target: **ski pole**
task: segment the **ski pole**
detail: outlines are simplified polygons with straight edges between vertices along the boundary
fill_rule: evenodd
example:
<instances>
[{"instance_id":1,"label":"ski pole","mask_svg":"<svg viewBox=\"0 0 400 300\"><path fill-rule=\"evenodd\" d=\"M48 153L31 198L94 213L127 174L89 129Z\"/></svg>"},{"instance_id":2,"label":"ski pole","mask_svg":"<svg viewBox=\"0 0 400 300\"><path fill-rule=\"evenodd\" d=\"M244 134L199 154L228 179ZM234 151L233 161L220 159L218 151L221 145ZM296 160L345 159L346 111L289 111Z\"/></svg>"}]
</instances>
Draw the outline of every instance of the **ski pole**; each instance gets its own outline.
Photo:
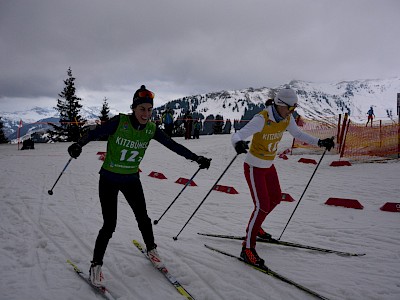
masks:
<instances>
[{"instance_id":1,"label":"ski pole","mask_svg":"<svg viewBox=\"0 0 400 300\"><path fill-rule=\"evenodd\" d=\"M328 149L325 149L314 171L305 188L296 206L289 219L280 236L278 239L279 240L280 240L289 223L301 201L309 185L317 170L323 158L324 157L327 150Z\"/></svg>"},{"instance_id":2,"label":"ski pole","mask_svg":"<svg viewBox=\"0 0 400 300\"><path fill-rule=\"evenodd\" d=\"M70 157L70 158L60 174L55 182L53 186L49 191L48 189L48 194L51 195L53 195L53 190L55 186L66 169L70 163L72 159L72 157Z\"/></svg>"},{"instance_id":3,"label":"ski pole","mask_svg":"<svg viewBox=\"0 0 400 300\"><path fill-rule=\"evenodd\" d=\"M193 180L194 178L200 170L202 168L199 168L189 180L185 185L178 195L175 198L171 203L160 217L158 220L154 220L154 223L156 226L161 219L174 203L186 188Z\"/></svg>"},{"instance_id":4,"label":"ski pole","mask_svg":"<svg viewBox=\"0 0 400 300\"><path fill-rule=\"evenodd\" d=\"M192 214L179 232L173 239L176 241L178 237L183 230L195 214L211 192L223 176L235 160L239 154L236 154L229 164L220 176L215 183L195 210Z\"/></svg>"}]
</instances>

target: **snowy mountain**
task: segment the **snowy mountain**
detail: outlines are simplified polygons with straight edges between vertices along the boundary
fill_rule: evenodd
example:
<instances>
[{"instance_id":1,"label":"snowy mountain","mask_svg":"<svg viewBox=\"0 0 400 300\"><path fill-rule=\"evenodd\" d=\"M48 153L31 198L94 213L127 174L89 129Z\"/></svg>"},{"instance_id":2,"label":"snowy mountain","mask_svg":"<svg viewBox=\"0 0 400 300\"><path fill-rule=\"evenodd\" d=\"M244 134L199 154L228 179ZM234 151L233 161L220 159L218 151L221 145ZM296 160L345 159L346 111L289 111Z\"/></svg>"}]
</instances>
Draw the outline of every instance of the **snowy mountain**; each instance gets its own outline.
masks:
<instances>
[{"instance_id":1,"label":"snowy mountain","mask_svg":"<svg viewBox=\"0 0 400 300\"><path fill-rule=\"evenodd\" d=\"M23 123L20 134L22 136L36 132L43 132L52 127L47 123L51 122L55 123L59 121L59 116L58 111L53 108L45 108L35 107L26 111L6 112L0 112L1 120L3 123L5 134L8 138L10 140L17 138L17 132L21 119ZM100 114L101 107L83 107L81 110L81 115L88 120L96 120ZM117 114L115 110L110 110L110 116Z\"/></svg>"},{"instance_id":2,"label":"snowy mountain","mask_svg":"<svg viewBox=\"0 0 400 300\"><path fill-rule=\"evenodd\" d=\"M353 121L358 122L364 122L368 109L373 105L375 115L379 119L392 119L396 112L397 93L400 93L400 77L383 80L362 80L334 83L315 83L295 80L276 88L250 88L241 90L216 92L186 97L172 101L156 109L159 113L163 111L166 106L173 108L175 112L175 117L182 115L185 110L189 109L206 117L211 114L215 115L221 115L226 119L250 119L254 113L260 110L267 99L274 96L279 89L288 86L296 90L299 98L299 102L300 106L297 110L300 115L310 119L323 119L327 117L341 114L348 113Z\"/></svg>"},{"instance_id":3,"label":"snowy mountain","mask_svg":"<svg viewBox=\"0 0 400 300\"><path fill-rule=\"evenodd\" d=\"M301 81L292 81L291 85L298 93L300 100L300 106L299 113L308 118L314 118L319 119L329 115L337 115L341 113L348 113L354 122L366 120L366 113L371 106L373 106L375 114L378 119L391 119L396 113L396 109L397 93L400 93L400 77L383 80L370 80L346 81L333 84L318 84Z\"/></svg>"},{"instance_id":4,"label":"snowy mountain","mask_svg":"<svg viewBox=\"0 0 400 300\"><path fill-rule=\"evenodd\" d=\"M215 116L220 115L226 120L250 119L254 114L262 109L266 100L274 96L277 91L288 85L297 91L300 106L297 111L301 115L310 119L323 119L327 117L345 113L349 113L352 120L356 122L364 122L368 109L373 106L376 118L386 120L395 118L397 93L400 93L400 77L387 79L365 80L348 81L336 83L317 83L295 80L274 88L263 87L259 88L249 88L240 90L222 91L189 96L173 100L161 106L155 108L154 114L161 114L167 106L173 108L175 118L181 117L187 109L196 112L195 117L206 118L211 115ZM26 111L6 112L0 111L6 136L10 139L15 139L20 119L24 124L21 135L30 134L38 130L47 130L48 124L37 124L49 122L49 118L54 122L58 117L57 111L53 108L42 108L36 107ZM82 116L88 120L96 120L100 114L101 107L85 107L81 109ZM110 116L119 113L111 108Z\"/></svg>"}]
</instances>

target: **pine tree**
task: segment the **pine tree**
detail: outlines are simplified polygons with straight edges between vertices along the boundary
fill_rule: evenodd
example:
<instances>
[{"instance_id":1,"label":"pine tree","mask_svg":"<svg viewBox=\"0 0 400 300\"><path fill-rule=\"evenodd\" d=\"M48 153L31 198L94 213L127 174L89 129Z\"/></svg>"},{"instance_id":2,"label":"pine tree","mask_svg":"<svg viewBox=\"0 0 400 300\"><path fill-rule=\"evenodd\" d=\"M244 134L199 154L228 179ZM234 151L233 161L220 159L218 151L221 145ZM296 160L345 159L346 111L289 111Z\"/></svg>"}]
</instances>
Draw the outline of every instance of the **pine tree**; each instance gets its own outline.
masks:
<instances>
[{"instance_id":1,"label":"pine tree","mask_svg":"<svg viewBox=\"0 0 400 300\"><path fill-rule=\"evenodd\" d=\"M60 125L50 124L54 127L54 131L50 130L48 132L53 140L58 141L77 141L83 132L83 126L86 121L80 114L80 110L83 106L79 103L82 99L75 95L76 90L74 81L76 80L72 75L72 71L70 67L67 72L68 78L64 82L65 86L62 92L58 96L62 99L58 99L57 104L55 108L60 114Z\"/></svg>"},{"instance_id":2,"label":"pine tree","mask_svg":"<svg viewBox=\"0 0 400 300\"><path fill-rule=\"evenodd\" d=\"M0 117L0 144L3 143L8 143L8 139L5 136L3 129L3 122L1 120L2 117Z\"/></svg>"},{"instance_id":3,"label":"pine tree","mask_svg":"<svg viewBox=\"0 0 400 300\"><path fill-rule=\"evenodd\" d=\"M110 119L109 114L110 110L108 104L106 96L103 101L103 104L102 109L100 113L99 120L100 118L101 123L108 121Z\"/></svg>"},{"instance_id":4,"label":"pine tree","mask_svg":"<svg viewBox=\"0 0 400 300\"><path fill-rule=\"evenodd\" d=\"M110 110L107 102L107 98L105 97L103 101L103 104L102 109L100 113L99 120L100 118L100 125L97 126L99 126L110 119L109 115L108 115ZM101 141L106 141L108 140L108 136L103 136L98 139Z\"/></svg>"}]
</instances>

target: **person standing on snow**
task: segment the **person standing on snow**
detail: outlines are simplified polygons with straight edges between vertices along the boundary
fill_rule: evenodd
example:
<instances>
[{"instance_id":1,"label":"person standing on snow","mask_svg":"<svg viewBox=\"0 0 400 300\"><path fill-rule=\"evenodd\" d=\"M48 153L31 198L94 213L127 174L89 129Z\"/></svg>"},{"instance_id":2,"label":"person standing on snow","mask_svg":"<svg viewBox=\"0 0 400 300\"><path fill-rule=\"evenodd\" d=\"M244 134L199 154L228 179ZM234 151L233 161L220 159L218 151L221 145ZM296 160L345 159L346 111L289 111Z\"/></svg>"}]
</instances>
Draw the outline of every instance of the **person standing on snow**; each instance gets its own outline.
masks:
<instances>
[{"instance_id":1,"label":"person standing on snow","mask_svg":"<svg viewBox=\"0 0 400 300\"><path fill-rule=\"evenodd\" d=\"M185 139L191 139L192 126L193 122L193 118L189 110L187 110L183 118L184 118L184 122L183 120L185 131Z\"/></svg>"},{"instance_id":2,"label":"person standing on snow","mask_svg":"<svg viewBox=\"0 0 400 300\"><path fill-rule=\"evenodd\" d=\"M194 122L193 127L194 128L193 139L199 139L200 132L202 128L202 125L200 119L196 119Z\"/></svg>"},{"instance_id":3,"label":"person standing on snow","mask_svg":"<svg viewBox=\"0 0 400 300\"><path fill-rule=\"evenodd\" d=\"M164 130L166 134L170 137L172 137L173 128L174 126L173 113L171 109L169 108L167 108L163 113L161 118L164 125Z\"/></svg>"},{"instance_id":4,"label":"person standing on snow","mask_svg":"<svg viewBox=\"0 0 400 300\"><path fill-rule=\"evenodd\" d=\"M368 117L368 119L365 127L367 127L368 123L371 121L371 126L372 128L373 118L375 117L373 109L373 107L371 106L367 113Z\"/></svg>"},{"instance_id":5,"label":"person standing on snow","mask_svg":"<svg viewBox=\"0 0 400 300\"><path fill-rule=\"evenodd\" d=\"M255 249L257 236L267 239L272 237L261 228L261 226L266 217L280 202L282 197L279 179L273 161L276 155L279 143L286 129L294 137L309 144L324 147L329 151L335 146L332 138L320 140L301 131L297 126L292 114L298 105L298 100L295 90L286 88L279 91L276 97L272 100L267 101L265 110L255 115L249 123L237 132L232 135L231 140L237 154L247 153L244 164L244 174L249 187L254 205L254 209L250 217L246 230L246 238L242 245L242 250L240 256L248 263L259 266L264 265L264 260L259 257ZM251 136L253 136L250 148L245 140Z\"/></svg>"},{"instance_id":6,"label":"person standing on snow","mask_svg":"<svg viewBox=\"0 0 400 300\"><path fill-rule=\"evenodd\" d=\"M174 141L169 137L150 120L152 114L154 93L148 90L143 84L140 89L135 92L131 106L133 114L120 114L83 136L78 142L71 145L67 150L71 157L77 158L80 154L84 145L103 136L108 136L106 157L100 171L99 188L99 195L104 223L98 234L95 244L90 270L90 279L93 285L102 286L104 279L101 268L108 243L116 228L117 214L118 192L122 192L133 211L147 249L147 254L154 265L158 268L164 266L156 249L151 221L147 213L146 204L144 195L139 175L139 165L143 158L151 140L154 139L172 151L192 161L196 161L201 169L209 168L211 159L199 156Z\"/></svg>"}]
</instances>

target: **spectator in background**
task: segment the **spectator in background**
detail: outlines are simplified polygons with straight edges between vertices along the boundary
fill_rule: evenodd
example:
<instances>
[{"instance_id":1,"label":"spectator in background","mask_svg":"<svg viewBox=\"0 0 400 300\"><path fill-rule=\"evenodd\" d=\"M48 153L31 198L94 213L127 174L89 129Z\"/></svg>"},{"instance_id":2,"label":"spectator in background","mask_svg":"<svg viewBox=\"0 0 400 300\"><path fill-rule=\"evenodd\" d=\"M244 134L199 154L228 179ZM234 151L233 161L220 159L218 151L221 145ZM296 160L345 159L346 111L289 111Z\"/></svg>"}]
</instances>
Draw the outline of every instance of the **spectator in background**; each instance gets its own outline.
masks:
<instances>
[{"instance_id":1,"label":"spectator in background","mask_svg":"<svg viewBox=\"0 0 400 300\"><path fill-rule=\"evenodd\" d=\"M163 113L161 119L161 120L164 125L164 130L166 134L170 137L172 137L172 133L174 126L173 113L171 109L169 108L167 108Z\"/></svg>"},{"instance_id":2,"label":"spectator in background","mask_svg":"<svg viewBox=\"0 0 400 300\"><path fill-rule=\"evenodd\" d=\"M235 134L240 128L240 120L236 120L235 118L234 123L234 128Z\"/></svg>"},{"instance_id":3,"label":"spectator in background","mask_svg":"<svg viewBox=\"0 0 400 300\"><path fill-rule=\"evenodd\" d=\"M371 126L372 128L373 118L375 117L373 109L373 107L371 106L367 113L368 117L367 123L366 124L366 128L368 124L371 120Z\"/></svg>"},{"instance_id":4,"label":"spectator in background","mask_svg":"<svg viewBox=\"0 0 400 300\"><path fill-rule=\"evenodd\" d=\"M28 139L23 141L23 147L20 149L23 150L35 149L34 146L34 141L30 138Z\"/></svg>"},{"instance_id":5,"label":"spectator in background","mask_svg":"<svg viewBox=\"0 0 400 300\"><path fill-rule=\"evenodd\" d=\"M161 124L161 119L159 115L156 115L153 119L153 121L156 125L157 128L160 128Z\"/></svg>"},{"instance_id":6,"label":"spectator in background","mask_svg":"<svg viewBox=\"0 0 400 300\"><path fill-rule=\"evenodd\" d=\"M193 118L189 110L188 109L184 116L184 120L185 134L185 139L191 139L191 135L193 122Z\"/></svg>"},{"instance_id":7,"label":"spectator in background","mask_svg":"<svg viewBox=\"0 0 400 300\"><path fill-rule=\"evenodd\" d=\"M194 128L193 139L199 139L200 132L202 128L202 125L200 119L196 119L194 122L193 126Z\"/></svg>"}]
</instances>

